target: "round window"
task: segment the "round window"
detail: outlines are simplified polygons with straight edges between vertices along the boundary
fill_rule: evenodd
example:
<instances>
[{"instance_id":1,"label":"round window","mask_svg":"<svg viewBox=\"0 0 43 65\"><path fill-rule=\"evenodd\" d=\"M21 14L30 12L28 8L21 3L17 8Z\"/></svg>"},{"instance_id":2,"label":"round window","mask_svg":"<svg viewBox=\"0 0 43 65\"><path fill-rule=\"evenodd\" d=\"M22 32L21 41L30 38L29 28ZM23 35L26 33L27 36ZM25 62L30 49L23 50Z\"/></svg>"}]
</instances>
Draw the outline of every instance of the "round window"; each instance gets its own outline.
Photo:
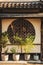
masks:
<instances>
[{"instance_id":1,"label":"round window","mask_svg":"<svg viewBox=\"0 0 43 65\"><path fill-rule=\"evenodd\" d=\"M24 38L26 38L28 34L29 37L30 35L35 36L35 30L33 25L31 24L33 23L31 23L25 19L21 18L19 18L15 20L9 25L7 32L8 32L8 36L9 40L12 44L15 43L13 44L18 44L20 43L16 43L14 40L13 36L18 36ZM34 39L33 40L34 42Z\"/></svg>"}]
</instances>

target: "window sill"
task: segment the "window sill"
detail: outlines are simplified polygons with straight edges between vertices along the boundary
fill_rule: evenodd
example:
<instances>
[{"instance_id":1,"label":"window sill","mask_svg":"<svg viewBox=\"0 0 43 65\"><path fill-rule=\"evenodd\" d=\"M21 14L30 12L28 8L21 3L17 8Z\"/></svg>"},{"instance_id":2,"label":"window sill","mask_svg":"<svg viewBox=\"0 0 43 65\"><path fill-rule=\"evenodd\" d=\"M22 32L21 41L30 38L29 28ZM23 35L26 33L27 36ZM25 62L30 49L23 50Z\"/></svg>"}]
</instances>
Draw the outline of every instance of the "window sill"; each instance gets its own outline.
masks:
<instances>
[{"instance_id":1,"label":"window sill","mask_svg":"<svg viewBox=\"0 0 43 65\"><path fill-rule=\"evenodd\" d=\"M19 63L26 64L30 63L28 64L43 64L43 61L37 60L39 61L0 61L0 63L4 64L3 63L7 64L5 63L9 64L8 63L12 64L16 63L14 64Z\"/></svg>"}]
</instances>

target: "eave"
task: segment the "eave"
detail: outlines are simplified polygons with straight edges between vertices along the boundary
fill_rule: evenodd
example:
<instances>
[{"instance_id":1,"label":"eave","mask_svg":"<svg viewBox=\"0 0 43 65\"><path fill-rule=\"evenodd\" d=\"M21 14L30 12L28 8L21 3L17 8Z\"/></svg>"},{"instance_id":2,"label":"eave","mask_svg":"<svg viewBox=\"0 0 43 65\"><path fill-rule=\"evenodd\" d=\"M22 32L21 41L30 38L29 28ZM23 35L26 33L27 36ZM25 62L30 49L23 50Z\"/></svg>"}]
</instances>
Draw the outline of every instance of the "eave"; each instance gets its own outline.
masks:
<instances>
[{"instance_id":1,"label":"eave","mask_svg":"<svg viewBox=\"0 0 43 65\"><path fill-rule=\"evenodd\" d=\"M6 12L4 13L18 13L16 12L21 13L19 12L24 13L32 13L30 12L34 13L32 12L38 12L42 11L43 13L43 2L39 1L34 1L36 2L32 1L34 2L0 2L0 14L2 11L2 13Z\"/></svg>"},{"instance_id":2,"label":"eave","mask_svg":"<svg viewBox=\"0 0 43 65\"><path fill-rule=\"evenodd\" d=\"M35 2L0 2L0 18L8 18L21 17L31 17L32 19L32 17L36 18L40 17L38 18L42 18L43 16L43 2L41 1L37 1Z\"/></svg>"}]
</instances>

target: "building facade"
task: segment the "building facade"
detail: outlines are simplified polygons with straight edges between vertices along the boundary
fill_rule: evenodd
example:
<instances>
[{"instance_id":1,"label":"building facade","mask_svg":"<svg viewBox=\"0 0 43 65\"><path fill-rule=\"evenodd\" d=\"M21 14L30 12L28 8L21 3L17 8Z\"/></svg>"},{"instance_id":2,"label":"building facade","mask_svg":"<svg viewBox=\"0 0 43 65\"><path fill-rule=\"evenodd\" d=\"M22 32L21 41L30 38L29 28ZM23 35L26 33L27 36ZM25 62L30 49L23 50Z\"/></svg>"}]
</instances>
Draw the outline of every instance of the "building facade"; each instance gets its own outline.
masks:
<instances>
[{"instance_id":1,"label":"building facade","mask_svg":"<svg viewBox=\"0 0 43 65\"><path fill-rule=\"evenodd\" d=\"M0 41L1 39L1 35L2 33L7 31L9 36L8 35L9 41L7 43L7 47L4 49L8 48L8 50L9 48L8 53L10 53L10 49L13 47L15 47L17 52L17 53L21 53L21 49L20 45L18 49L18 44L13 45L12 42L13 44L13 40L12 36L15 34L15 36L17 32L19 36L25 37L28 33L32 35L34 35L34 37L35 37L33 42L34 44L33 43L34 47L35 48L31 48L33 49L29 52L28 53L32 54L30 55L38 54L41 61L42 59L43 61L43 1L39 0L41 1L38 0L34 1L35 0L30 1L32 0L28 1L24 0L25 1L14 1L10 2L11 1L9 0L9 3L7 0L7 2L5 1L2 2L1 0L0 5ZM22 53L25 53L24 48L23 46L22 51ZM4 53L4 51L2 48L2 53Z\"/></svg>"}]
</instances>

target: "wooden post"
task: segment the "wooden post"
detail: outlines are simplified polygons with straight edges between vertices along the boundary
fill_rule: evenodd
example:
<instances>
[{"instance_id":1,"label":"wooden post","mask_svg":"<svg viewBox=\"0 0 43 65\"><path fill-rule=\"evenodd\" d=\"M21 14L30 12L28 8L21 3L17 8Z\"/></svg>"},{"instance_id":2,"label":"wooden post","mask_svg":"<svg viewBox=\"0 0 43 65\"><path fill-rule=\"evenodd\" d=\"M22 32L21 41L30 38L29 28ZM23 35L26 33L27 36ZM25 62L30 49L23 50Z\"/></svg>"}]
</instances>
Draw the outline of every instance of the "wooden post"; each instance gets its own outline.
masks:
<instances>
[{"instance_id":1,"label":"wooden post","mask_svg":"<svg viewBox=\"0 0 43 65\"><path fill-rule=\"evenodd\" d=\"M43 62L43 18L41 21L41 59Z\"/></svg>"},{"instance_id":2,"label":"wooden post","mask_svg":"<svg viewBox=\"0 0 43 65\"><path fill-rule=\"evenodd\" d=\"M2 30L2 22L0 18L0 40L1 42L1 38ZM0 44L0 62L1 60L1 56L2 46Z\"/></svg>"}]
</instances>

